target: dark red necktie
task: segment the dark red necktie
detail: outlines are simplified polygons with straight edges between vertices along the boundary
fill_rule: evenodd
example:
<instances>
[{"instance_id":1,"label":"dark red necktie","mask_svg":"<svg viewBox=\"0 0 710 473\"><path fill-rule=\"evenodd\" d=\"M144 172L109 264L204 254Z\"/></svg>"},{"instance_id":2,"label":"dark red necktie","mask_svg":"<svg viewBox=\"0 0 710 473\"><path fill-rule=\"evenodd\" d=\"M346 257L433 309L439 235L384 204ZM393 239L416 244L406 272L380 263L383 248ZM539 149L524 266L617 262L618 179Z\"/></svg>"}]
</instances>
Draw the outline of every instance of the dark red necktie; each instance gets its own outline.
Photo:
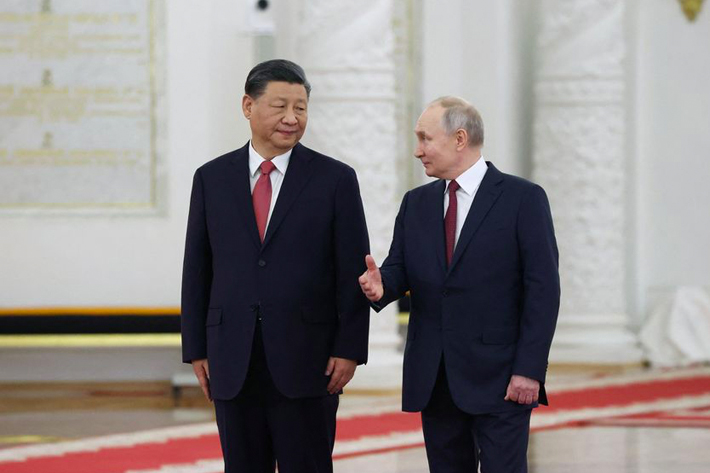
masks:
<instances>
[{"instance_id":1,"label":"dark red necktie","mask_svg":"<svg viewBox=\"0 0 710 473\"><path fill-rule=\"evenodd\" d=\"M269 174L275 169L275 165L270 161L264 161L260 166L261 174L253 190L253 204L259 235L263 243L264 239L272 195L272 186Z\"/></svg>"},{"instance_id":2,"label":"dark red necktie","mask_svg":"<svg viewBox=\"0 0 710 473\"><path fill-rule=\"evenodd\" d=\"M448 207L444 218L447 266L451 264L454 250L456 234L456 225L457 203L456 191L461 186L454 180L450 181L448 188L449 200Z\"/></svg>"}]
</instances>

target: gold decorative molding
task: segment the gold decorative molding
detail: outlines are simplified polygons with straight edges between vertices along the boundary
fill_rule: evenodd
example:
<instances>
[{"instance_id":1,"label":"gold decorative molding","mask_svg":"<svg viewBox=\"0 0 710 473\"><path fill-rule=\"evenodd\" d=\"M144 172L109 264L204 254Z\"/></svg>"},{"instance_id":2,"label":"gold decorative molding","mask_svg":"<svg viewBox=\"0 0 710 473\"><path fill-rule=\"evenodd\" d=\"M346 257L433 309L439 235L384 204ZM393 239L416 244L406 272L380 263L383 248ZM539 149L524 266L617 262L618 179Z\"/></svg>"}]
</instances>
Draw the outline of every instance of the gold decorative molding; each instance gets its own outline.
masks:
<instances>
[{"instance_id":1,"label":"gold decorative molding","mask_svg":"<svg viewBox=\"0 0 710 473\"><path fill-rule=\"evenodd\" d=\"M690 22L694 21L697 16L702 8L703 0L678 0L685 15Z\"/></svg>"}]
</instances>

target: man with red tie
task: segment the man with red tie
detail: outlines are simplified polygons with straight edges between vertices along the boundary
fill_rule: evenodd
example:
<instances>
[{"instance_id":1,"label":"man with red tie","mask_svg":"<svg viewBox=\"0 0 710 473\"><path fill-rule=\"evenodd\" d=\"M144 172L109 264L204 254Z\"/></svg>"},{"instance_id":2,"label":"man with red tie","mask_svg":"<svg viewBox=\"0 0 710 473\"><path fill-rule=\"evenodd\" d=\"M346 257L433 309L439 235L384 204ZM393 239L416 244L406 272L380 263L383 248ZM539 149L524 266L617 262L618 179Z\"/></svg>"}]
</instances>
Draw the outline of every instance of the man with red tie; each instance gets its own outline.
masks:
<instances>
[{"instance_id":1,"label":"man with red tie","mask_svg":"<svg viewBox=\"0 0 710 473\"><path fill-rule=\"evenodd\" d=\"M356 366L367 361L369 306L356 281L365 266L363 258L369 251L368 235L356 176L353 168L298 144L306 129L310 86L301 67L287 60L271 60L255 66L246 79L242 110L251 127L251 140L244 147L208 162L195 172L188 220L182 291L182 331L183 361L191 364L207 398L214 401L226 473L274 473L276 463L281 473L331 472L338 394L353 376Z\"/></svg>"},{"instance_id":2,"label":"man with red tie","mask_svg":"<svg viewBox=\"0 0 710 473\"><path fill-rule=\"evenodd\" d=\"M366 257L368 269L360 276L361 288L377 311L410 290L410 315L404 359L403 410L422 413L422 423L430 471L434 473L476 473L479 460L483 473L519 473L527 471L526 457L531 409L546 400L544 385L548 356L559 308L558 253L548 201L542 188L528 181L501 172L482 158L483 124L478 112L467 102L457 97L444 97L433 102L420 116L415 131L418 141L415 156L422 161L427 175L440 179L406 193L396 220L390 254L379 269L371 255Z\"/></svg>"}]
</instances>

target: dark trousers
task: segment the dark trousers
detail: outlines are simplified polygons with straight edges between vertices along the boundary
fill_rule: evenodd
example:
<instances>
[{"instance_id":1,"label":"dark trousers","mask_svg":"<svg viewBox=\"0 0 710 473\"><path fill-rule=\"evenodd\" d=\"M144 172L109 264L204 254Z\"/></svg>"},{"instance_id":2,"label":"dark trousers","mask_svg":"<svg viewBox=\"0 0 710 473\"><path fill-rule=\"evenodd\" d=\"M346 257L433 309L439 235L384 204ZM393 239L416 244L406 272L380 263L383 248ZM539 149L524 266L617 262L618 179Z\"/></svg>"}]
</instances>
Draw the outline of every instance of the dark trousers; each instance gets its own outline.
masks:
<instances>
[{"instance_id":1,"label":"dark trousers","mask_svg":"<svg viewBox=\"0 0 710 473\"><path fill-rule=\"evenodd\" d=\"M430 402L422 412L422 424L430 473L477 473L479 461L482 473L527 473L527 448L529 432L531 409L485 414L472 415L463 411L456 406L451 396L443 362L442 361Z\"/></svg>"},{"instance_id":2,"label":"dark trousers","mask_svg":"<svg viewBox=\"0 0 710 473\"><path fill-rule=\"evenodd\" d=\"M332 451L335 439L336 413L339 400L337 395L313 398L291 399L281 394L274 385L266 363L260 325L257 323L248 374L244 386L236 398L229 400L214 400L216 416L225 466L225 473L273 473L278 462L279 473L332 473Z\"/></svg>"}]
</instances>

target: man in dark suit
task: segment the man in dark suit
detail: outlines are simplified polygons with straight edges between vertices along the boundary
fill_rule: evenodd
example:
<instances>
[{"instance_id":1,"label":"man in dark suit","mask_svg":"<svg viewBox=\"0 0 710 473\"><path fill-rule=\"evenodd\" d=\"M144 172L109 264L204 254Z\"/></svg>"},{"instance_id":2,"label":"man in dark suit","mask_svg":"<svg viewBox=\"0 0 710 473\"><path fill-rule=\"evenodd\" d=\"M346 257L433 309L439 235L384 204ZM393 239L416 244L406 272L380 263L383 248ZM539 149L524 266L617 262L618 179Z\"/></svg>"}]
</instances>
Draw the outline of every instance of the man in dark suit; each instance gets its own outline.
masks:
<instances>
[{"instance_id":1,"label":"man in dark suit","mask_svg":"<svg viewBox=\"0 0 710 473\"><path fill-rule=\"evenodd\" d=\"M482 473L527 472L526 456L531 409L546 400L544 385L548 357L559 306L558 254L548 201L542 188L523 179L501 173L481 156L483 125L477 110L460 98L444 97L432 103L419 118L415 131L418 141L415 156L422 161L427 175L440 179L406 193L396 220L390 253L379 269L370 255L366 257L368 269L360 277L361 288L377 310L410 291L411 309L404 359L403 410L421 413L430 472L438 473L474 473L480 460Z\"/></svg>"},{"instance_id":2,"label":"man in dark suit","mask_svg":"<svg viewBox=\"0 0 710 473\"><path fill-rule=\"evenodd\" d=\"M248 75L242 106L245 117L250 121L251 139L247 145L203 165L195 172L188 222L182 286L182 322L183 362L191 363L206 397L214 401L226 472L253 473L274 472L276 462L281 473L331 472L338 395L354 374L355 367L367 361L369 306L358 285L357 276L366 268L362 258L369 252L367 229L355 171L347 165L298 144L306 128L310 86L301 67L287 60L272 60L257 65Z\"/></svg>"}]
</instances>

